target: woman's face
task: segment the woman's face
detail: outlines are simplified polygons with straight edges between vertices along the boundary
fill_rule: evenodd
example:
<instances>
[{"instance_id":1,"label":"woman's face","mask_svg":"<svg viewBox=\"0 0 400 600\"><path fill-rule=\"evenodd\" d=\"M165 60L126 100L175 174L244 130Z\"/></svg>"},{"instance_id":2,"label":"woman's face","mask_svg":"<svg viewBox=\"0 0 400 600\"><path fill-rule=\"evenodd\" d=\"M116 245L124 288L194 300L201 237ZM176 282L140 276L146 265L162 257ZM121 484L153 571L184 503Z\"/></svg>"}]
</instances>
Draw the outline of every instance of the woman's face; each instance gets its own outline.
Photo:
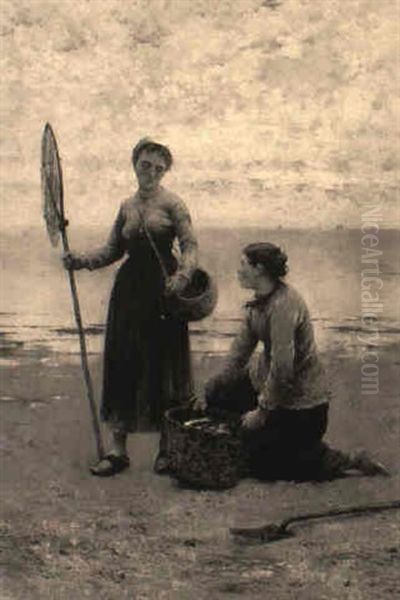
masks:
<instances>
[{"instance_id":1,"label":"woman's face","mask_svg":"<svg viewBox=\"0 0 400 600\"><path fill-rule=\"evenodd\" d=\"M250 264L245 254L243 254L241 258L240 264L239 268L237 272L237 276L241 287L247 289L255 289L260 278L260 272L259 268Z\"/></svg>"},{"instance_id":2,"label":"woman's face","mask_svg":"<svg viewBox=\"0 0 400 600\"><path fill-rule=\"evenodd\" d=\"M140 189L147 191L151 191L157 189L158 186L167 169L165 160L162 155L157 152L150 152L145 149L140 152L139 157L134 168Z\"/></svg>"}]
</instances>

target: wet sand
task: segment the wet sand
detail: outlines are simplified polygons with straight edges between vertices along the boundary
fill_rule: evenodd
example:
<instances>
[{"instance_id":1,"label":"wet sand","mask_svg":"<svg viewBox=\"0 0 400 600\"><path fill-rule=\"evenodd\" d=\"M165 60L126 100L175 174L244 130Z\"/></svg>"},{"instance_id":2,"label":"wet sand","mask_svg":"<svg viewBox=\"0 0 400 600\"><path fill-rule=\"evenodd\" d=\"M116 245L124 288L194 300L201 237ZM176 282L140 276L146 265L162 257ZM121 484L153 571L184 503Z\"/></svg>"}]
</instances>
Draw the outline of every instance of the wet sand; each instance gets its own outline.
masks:
<instances>
[{"instance_id":1,"label":"wet sand","mask_svg":"<svg viewBox=\"0 0 400 600\"><path fill-rule=\"evenodd\" d=\"M131 469L111 479L95 479L88 473L88 466L95 458L95 448L79 361L63 355L30 352L25 355L22 348L11 349L1 361L1 421L2 488L1 547L2 597L6 600L87 598L92 599L214 599L236 597L316 600L393 598L400 594L399 571L399 513L394 511L355 518L341 518L293 526L295 537L268 545L237 545L229 535L228 527L259 525L301 512L400 498L398 441L400 432L398 403L399 371L399 351L394 345L380 350L380 393L375 396L361 396L359 360L337 350L325 356L334 391L328 436L329 442L343 449L368 449L394 472L391 478L352 477L322 484L281 482L268 484L244 479L236 488L223 492L200 492L180 488L169 478L152 474L152 462L157 444L156 433L138 433L130 438ZM216 357L196 355L195 360L196 379L198 384L219 365ZM98 355L90 358L97 396L100 390L101 364Z\"/></svg>"}]
</instances>

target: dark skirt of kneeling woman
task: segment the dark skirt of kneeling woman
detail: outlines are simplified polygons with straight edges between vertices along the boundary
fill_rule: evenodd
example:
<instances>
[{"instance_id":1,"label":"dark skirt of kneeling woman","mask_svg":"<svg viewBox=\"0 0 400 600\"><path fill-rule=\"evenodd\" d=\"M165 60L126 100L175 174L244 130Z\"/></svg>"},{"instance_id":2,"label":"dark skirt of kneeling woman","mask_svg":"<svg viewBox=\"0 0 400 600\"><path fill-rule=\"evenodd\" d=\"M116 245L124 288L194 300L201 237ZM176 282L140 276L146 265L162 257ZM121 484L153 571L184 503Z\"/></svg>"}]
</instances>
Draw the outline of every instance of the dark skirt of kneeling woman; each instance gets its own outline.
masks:
<instances>
[{"instance_id":1,"label":"dark skirt of kneeling woman","mask_svg":"<svg viewBox=\"0 0 400 600\"><path fill-rule=\"evenodd\" d=\"M289 410L280 408L270 411L263 427L256 430L243 430L244 450L247 457L247 474L263 479L276 480L280 479L301 481L306 480L318 480L332 477L333 473L327 471L325 461L328 448L322 439L327 429L329 407L328 403L323 403L310 409ZM243 414L257 407L257 395L247 375L244 375L228 383L206 399L209 408L217 408Z\"/></svg>"}]
</instances>

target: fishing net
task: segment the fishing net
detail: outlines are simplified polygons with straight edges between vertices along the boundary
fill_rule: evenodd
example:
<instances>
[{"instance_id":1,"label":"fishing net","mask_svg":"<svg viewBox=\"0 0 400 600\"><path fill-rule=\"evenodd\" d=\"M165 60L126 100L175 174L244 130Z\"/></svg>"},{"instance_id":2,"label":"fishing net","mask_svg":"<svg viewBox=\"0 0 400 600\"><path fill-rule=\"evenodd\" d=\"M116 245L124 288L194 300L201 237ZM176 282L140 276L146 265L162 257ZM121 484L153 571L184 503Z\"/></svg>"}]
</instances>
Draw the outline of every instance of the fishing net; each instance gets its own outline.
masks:
<instances>
[{"instance_id":1,"label":"fishing net","mask_svg":"<svg viewBox=\"0 0 400 600\"><path fill-rule=\"evenodd\" d=\"M56 140L51 126L47 123L43 131L41 147L41 169L42 203L43 214L46 224L49 237L52 245L56 246L61 235L65 253L69 251L69 247L66 230L67 222L64 216L63 185L61 165ZM104 452L93 389L88 362L86 344L79 303L77 288L73 270L68 268L68 274L76 323L79 335L82 367L91 414L99 461L103 458Z\"/></svg>"},{"instance_id":2,"label":"fishing net","mask_svg":"<svg viewBox=\"0 0 400 600\"><path fill-rule=\"evenodd\" d=\"M56 140L52 129L50 125L46 124L43 134L42 139L41 170L42 198L42 206L43 214L46 224L48 235L53 246L57 246L60 236L60 231L64 228L63 205L63 194L62 173Z\"/></svg>"}]
</instances>

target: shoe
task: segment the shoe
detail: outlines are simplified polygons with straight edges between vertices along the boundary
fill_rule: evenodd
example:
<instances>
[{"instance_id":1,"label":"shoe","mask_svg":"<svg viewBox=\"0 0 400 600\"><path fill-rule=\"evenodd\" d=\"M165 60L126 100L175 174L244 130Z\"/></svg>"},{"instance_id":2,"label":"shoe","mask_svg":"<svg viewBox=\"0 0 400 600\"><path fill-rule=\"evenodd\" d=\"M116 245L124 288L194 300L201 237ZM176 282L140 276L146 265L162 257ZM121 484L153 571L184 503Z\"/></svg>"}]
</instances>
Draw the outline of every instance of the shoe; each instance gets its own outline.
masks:
<instances>
[{"instance_id":1,"label":"shoe","mask_svg":"<svg viewBox=\"0 0 400 600\"><path fill-rule=\"evenodd\" d=\"M380 463L374 460L369 456L367 452L362 451L354 455L352 460L353 468L357 469L367 476L390 476L390 472Z\"/></svg>"},{"instance_id":2,"label":"shoe","mask_svg":"<svg viewBox=\"0 0 400 600\"><path fill-rule=\"evenodd\" d=\"M130 461L128 456L126 455L119 456L114 454L107 454L98 464L90 467L90 470L93 475L101 477L105 477L112 476L116 474L121 472L126 469L130 466Z\"/></svg>"},{"instance_id":3,"label":"shoe","mask_svg":"<svg viewBox=\"0 0 400 600\"><path fill-rule=\"evenodd\" d=\"M170 472L170 467L169 460L167 456L167 455L162 452L159 452L156 457L155 462L154 460L153 470L156 474L160 475L169 474Z\"/></svg>"}]
</instances>

